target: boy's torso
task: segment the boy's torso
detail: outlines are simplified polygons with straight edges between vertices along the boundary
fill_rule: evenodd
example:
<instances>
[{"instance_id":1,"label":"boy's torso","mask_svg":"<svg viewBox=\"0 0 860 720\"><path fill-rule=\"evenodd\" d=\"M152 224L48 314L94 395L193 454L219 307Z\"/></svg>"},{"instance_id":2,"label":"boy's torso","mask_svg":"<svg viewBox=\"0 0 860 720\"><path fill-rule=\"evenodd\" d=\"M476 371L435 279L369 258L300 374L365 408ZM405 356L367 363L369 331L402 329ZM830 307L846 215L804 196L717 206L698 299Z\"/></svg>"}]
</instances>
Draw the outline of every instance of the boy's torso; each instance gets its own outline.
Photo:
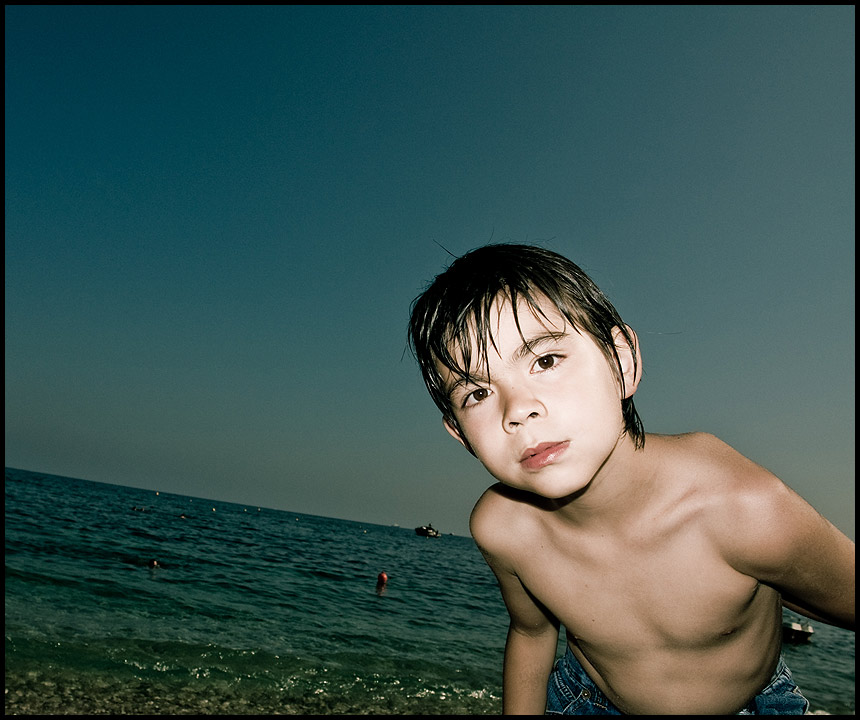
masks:
<instances>
[{"instance_id":1,"label":"boy's torso","mask_svg":"<svg viewBox=\"0 0 860 720\"><path fill-rule=\"evenodd\" d=\"M566 627L569 646L597 685L622 710L638 714L675 713L729 713L738 709L766 683L778 659L781 606L778 592L733 569L720 554L708 531L710 509L726 488L716 487L711 467L696 460L700 447L688 454L684 439L648 438L653 446L663 444L669 461L660 468L682 468L684 473L665 472L628 522L600 530L559 522L553 513L527 503L507 501L505 493L488 494L479 502L490 502L501 524L517 535L505 559L527 589Z\"/></svg>"}]
</instances>

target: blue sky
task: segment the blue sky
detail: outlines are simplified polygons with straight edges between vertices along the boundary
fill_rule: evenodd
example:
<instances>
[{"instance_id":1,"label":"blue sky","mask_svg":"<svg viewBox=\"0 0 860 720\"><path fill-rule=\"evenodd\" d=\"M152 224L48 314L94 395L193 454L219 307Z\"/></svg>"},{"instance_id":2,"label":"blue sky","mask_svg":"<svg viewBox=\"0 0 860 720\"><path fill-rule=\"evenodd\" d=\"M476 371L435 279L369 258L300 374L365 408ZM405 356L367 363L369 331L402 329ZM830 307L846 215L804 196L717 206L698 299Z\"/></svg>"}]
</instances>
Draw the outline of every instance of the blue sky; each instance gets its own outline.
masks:
<instances>
[{"instance_id":1,"label":"blue sky","mask_svg":"<svg viewBox=\"0 0 860 720\"><path fill-rule=\"evenodd\" d=\"M444 430L405 345L409 304L450 259L488 241L533 242L566 254L592 275L640 337L645 373L636 402L648 432L711 431L775 473L854 538L854 6L691 7L333 6L6 6L5 462L7 466L292 511L409 527L430 522L444 531L466 534L470 509L491 478Z\"/></svg>"}]
</instances>

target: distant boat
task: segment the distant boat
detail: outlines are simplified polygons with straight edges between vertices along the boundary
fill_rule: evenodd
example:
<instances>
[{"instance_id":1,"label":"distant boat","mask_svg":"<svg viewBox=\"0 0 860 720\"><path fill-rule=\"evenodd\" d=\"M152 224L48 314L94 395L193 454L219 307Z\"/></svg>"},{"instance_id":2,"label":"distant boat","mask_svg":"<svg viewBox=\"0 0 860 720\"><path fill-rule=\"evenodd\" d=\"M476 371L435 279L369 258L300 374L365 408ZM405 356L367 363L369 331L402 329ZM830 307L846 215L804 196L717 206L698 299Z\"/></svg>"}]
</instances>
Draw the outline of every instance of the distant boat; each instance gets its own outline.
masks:
<instances>
[{"instance_id":1,"label":"distant boat","mask_svg":"<svg viewBox=\"0 0 860 720\"><path fill-rule=\"evenodd\" d=\"M803 622L798 618L793 618L782 623L782 630L783 642L791 644L799 644L811 642L814 631L811 625L807 622Z\"/></svg>"},{"instance_id":2,"label":"distant boat","mask_svg":"<svg viewBox=\"0 0 860 720\"><path fill-rule=\"evenodd\" d=\"M428 525L415 528L416 534L420 536L434 538L438 538L442 535L439 531L432 527L429 523Z\"/></svg>"}]
</instances>

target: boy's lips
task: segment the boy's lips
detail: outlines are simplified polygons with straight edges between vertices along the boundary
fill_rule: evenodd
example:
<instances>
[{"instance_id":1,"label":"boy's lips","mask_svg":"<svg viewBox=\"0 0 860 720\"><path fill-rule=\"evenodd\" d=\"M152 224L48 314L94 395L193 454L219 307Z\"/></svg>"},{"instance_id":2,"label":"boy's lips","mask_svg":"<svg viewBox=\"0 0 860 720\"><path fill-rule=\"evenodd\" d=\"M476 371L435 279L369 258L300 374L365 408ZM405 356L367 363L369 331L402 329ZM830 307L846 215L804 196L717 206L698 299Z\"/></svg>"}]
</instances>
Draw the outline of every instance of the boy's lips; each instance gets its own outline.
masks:
<instances>
[{"instance_id":1,"label":"boy's lips","mask_svg":"<svg viewBox=\"0 0 860 720\"><path fill-rule=\"evenodd\" d=\"M550 442L542 443L535 447L527 449L522 455L520 461L521 465L528 469L533 470L539 469L553 462L566 450L569 445L569 441L562 441L560 442Z\"/></svg>"}]
</instances>

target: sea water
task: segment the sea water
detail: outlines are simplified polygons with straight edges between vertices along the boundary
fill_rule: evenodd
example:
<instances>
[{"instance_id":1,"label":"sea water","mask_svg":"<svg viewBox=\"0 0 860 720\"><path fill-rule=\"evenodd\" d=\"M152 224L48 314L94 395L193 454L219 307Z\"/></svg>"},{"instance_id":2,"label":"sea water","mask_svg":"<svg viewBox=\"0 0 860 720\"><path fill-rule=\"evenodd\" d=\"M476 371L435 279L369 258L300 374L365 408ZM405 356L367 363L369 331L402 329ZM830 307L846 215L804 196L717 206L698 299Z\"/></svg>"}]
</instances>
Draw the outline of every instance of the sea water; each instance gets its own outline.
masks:
<instances>
[{"instance_id":1,"label":"sea water","mask_svg":"<svg viewBox=\"0 0 860 720\"><path fill-rule=\"evenodd\" d=\"M437 539L418 537L413 529L375 525L202 499L6 468L5 489L6 572L5 577L6 714L498 714L501 709L501 671L507 616L494 578L471 539L445 534ZM815 712L854 714L854 634L817 623L812 644L785 647L787 661ZM377 589L378 573L388 574L388 584Z\"/></svg>"}]
</instances>

